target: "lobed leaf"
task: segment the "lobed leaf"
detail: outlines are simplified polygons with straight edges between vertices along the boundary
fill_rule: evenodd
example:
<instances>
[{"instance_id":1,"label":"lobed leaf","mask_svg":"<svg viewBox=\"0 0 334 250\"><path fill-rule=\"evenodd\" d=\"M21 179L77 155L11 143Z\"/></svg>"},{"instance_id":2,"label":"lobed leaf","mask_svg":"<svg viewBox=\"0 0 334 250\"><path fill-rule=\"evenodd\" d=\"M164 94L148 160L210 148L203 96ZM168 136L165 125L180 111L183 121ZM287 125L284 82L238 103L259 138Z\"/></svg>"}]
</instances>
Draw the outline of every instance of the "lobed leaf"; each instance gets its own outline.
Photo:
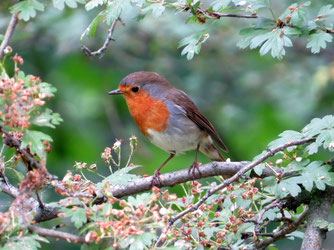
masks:
<instances>
[{"instance_id":1,"label":"lobed leaf","mask_svg":"<svg viewBox=\"0 0 334 250\"><path fill-rule=\"evenodd\" d=\"M44 156L45 152L44 153L44 148L43 141L52 141L52 138L48 135L39 131L27 130L24 135L23 140L22 138L21 148L24 148L29 147L30 151L32 154L36 154L41 158Z\"/></svg>"},{"instance_id":2,"label":"lobed leaf","mask_svg":"<svg viewBox=\"0 0 334 250\"><path fill-rule=\"evenodd\" d=\"M65 5L66 5L71 8L77 8L79 2L80 3L82 4L86 2L83 0L53 0L53 3L54 7L62 11L65 7Z\"/></svg>"},{"instance_id":3,"label":"lobed leaf","mask_svg":"<svg viewBox=\"0 0 334 250\"><path fill-rule=\"evenodd\" d=\"M332 42L333 38L332 39L332 35L329 34L321 31L317 31L317 32L310 35L309 36L307 40L308 40L308 42L306 46L306 48L311 48L311 52L315 54L320 52L321 47L322 48L324 49L327 47L326 42Z\"/></svg>"},{"instance_id":4,"label":"lobed leaf","mask_svg":"<svg viewBox=\"0 0 334 250\"><path fill-rule=\"evenodd\" d=\"M27 21L31 18L35 17L36 15L36 10L40 11L44 11L44 5L38 1L36 0L26 0L19 2L10 8L12 14L13 13L19 13L19 18L25 21Z\"/></svg>"},{"instance_id":5,"label":"lobed leaf","mask_svg":"<svg viewBox=\"0 0 334 250\"><path fill-rule=\"evenodd\" d=\"M34 124L38 126L55 128L55 125L58 125L63 121L59 113L53 113L52 110L48 109L46 109L43 113L36 117L32 122L32 124Z\"/></svg>"}]
</instances>

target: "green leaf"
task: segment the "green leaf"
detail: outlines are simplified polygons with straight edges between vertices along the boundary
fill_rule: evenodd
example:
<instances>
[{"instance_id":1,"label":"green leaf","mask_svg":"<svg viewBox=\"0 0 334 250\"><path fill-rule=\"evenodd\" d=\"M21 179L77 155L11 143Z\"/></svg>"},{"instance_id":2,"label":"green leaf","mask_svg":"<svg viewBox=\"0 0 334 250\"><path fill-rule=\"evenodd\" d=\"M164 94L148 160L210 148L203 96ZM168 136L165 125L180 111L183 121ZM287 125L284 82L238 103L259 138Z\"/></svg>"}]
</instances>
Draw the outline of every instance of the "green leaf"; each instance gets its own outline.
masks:
<instances>
[{"instance_id":1,"label":"green leaf","mask_svg":"<svg viewBox=\"0 0 334 250\"><path fill-rule=\"evenodd\" d=\"M87 11L91 10L99 6L99 5L103 5L106 1L107 0L90 0L90 1L86 3L85 7Z\"/></svg>"},{"instance_id":2,"label":"green leaf","mask_svg":"<svg viewBox=\"0 0 334 250\"><path fill-rule=\"evenodd\" d=\"M267 210L263 215L262 220L263 220L267 218L270 220L274 220L277 216L278 211L279 213L279 208L275 207L275 208Z\"/></svg>"},{"instance_id":3,"label":"green leaf","mask_svg":"<svg viewBox=\"0 0 334 250\"><path fill-rule=\"evenodd\" d=\"M205 31L198 33L189 36L183 39L179 42L178 48L185 46L180 54L183 55L187 54L187 59L190 60L194 57L195 54L199 54L201 48L201 44L202 44L209 38L209 34Z\"/></svg>"},{"instance_id":4,"label":"green leaf","mask_svg":"<svg viewBox=\"0 0 334 250\"><path fill-rule=\"evenodd\" d=\"M334 223L330 223L328 226L328 231L330 231L334 230Z\"/></svg>"},{"instance_id":5,"label":"green leaf","mask_svg":"<svg viewBox=\"0 0 334 250\"><path fill-rule=\"evenodd\" d=\"M46 109L45 112L44 112L35 118L32 122L32 124L34 124L38 126L55 128L55 125L58 125L63 121L59 113L53 113L52 110L48 109Z\"/></svg>"},{"instance_id":6,"label":"green leaf","mask_svg":"<svg viewBox=\"0 0 334 250\"><path fill-rule=\"evenodd\" d=\"M282 29L273 29L273 30L263 34L256 36L251 40L250 44L250 48L253 49L258 47L261 46L260 51L260 55L264 55L271 51L271 55L275 58L282 59L285 54L285 50L284 47L291 47L292 43L289 37L284 34L284 30Z\"/></svg>"},{"instance_id":7,"label":"green leaf","mask_svg":"<svg viewBox=\"0 0 334 250\"><path fill-rule=\"evenodd\" d=\"M129 196L128 200L129 204L130 204L135 207L139 207L137 206L142 205L146 206L148 203L150 199L150 194L148 193L144 193L142 194L134 196L136 197L132 196Z\"/></svg>"},{"instance_id":8,"label":"green leaf","mask_svg":"<svg viewBox=\"0 0 334 250\"><path fill-rule=\"evenodd\" d=\"M55 92L57 91L55 87L54 88L51 84L44 82L42 82L38 84L38 88L40 89L40 93L41 92L52 97L53 97Z\"/></svg>"},{"instance_id":9,"label":"green leaf","mask_svg":"<svg viewBox=\"0 0 334 250\"><path fill-rule=\"evenodd\" d=\"M329 34L321 31L319 31L315 33L310 35L308 38L308 42L306 46L306 48L311 48L311 52L315 54L315 53L319 53L321 48L325 49L326 47L326 42L332 42L333 38L332 39L332 35Z\"/></svg>"},{"instance_id":10,"label":"green leaf","mask_svg":"<svg viewBox=\"0 0 334 250\"><path fill-rule=\"evenodd\" d=\"M270 7L269 2L269 0L248 0L247 3L247 8L245 10L250 12L254 12L262 8L268 8Z\"/></svg>"},{"instance_id":11,"label":"green leaf","mask_svg":"<svg viewBox=\"0 0 334 250\"><path fill-rule=\"evenodd\" d=\"M284 27L283 28L284 34L286 35L290 35L294 36L297 35L301 35L302 33L302 31L300 29L292 27L286 26Z\"/></svg>"},{"instance_id":12,"label":"green leaf","mask_svg":"<svg viewBox=\"0 0 334 250\"><path fill-rule=\"evenodd\" d=\"M5 168L9 170L13 173L13 174L16 180L20 182L24 179L24 175L22 173L11 167L9 168Z\"/></svg>"},{"instance_id":13,"label":"green leaf","mask_svg":"<svg viewBox=\"0 0 334 250\"><path fill-rule=\"evenodd\" d=\"M333 172L329 172L332 166L328 166L322 165L323 163L319 161L314 161L309 164L303 171L301 176L302 180L300 183L304 185L306 178L308 182L312 181L316 184L317 189L324 190L326 185L334 186L334 181L333 176L334 178L334 174Z\"/></svg>"},{"instance_id":14,"label":"green leaf","mask_svg":"<svg viewBox=\"0 0 334 250\"><path fill-rule=\"evenodd\" d=\"M296 131L291 130L287 130L278 135L282 138L280 138L273 141L268 144L270 145L268 145L270 149L273 149L277 147L287 143L290 141L299 140L303 138L304 138L304 136L303 134ZM293 146L288 148L291 152L291 149L296 148L296 146Z\"/></svg>"},{"instance_id":15,"label":"green leaf","mask_svg":"<svg viewBox=\"0 0 334 250\"><path fill-rule=\"evenodd\" d=\"M321 131L326 129L330 129L334 128L334 116L332 115L328 115L322 118L315 118L311 120L311 122L302 129L302 133L306 136L305 137L311 138L321 133Z\"/></svg>"},{"instance_id":16,"label":"green leaf","mask_svg":"<svg viewBox=\"0 0 334 250\"><path fill-rule=\"evenodd\" d=\"M332 115L328 115L322 118L323 119L317 118L313 119L310 123L303 128L302 132L305 136L306 137L311 138L317 136L316 141L307 146L305 150L310 155L315 153L318 152L318 148L322 146L324 149L328 149L330 151L334 151L334 116Z\"/></svg>"},{"instance_id":17,"label":"green leaf","mask_svg":"<svg viewBox=\"0 0 334 250\"><path fill-rule=\"evenodd\" d=\"M250 46L252 40L256 37L264 34L267 33L267 30L263 29L251 28L245 28L240 31L240 35L244 36L243 37L242 39L238 41L237 46L242 49L244 49Z\"/></svg>"},{"instance_id":18,"label":"green leaf","mask_svg":"<svg viewBox=\"0 0 334 250\"><path fill-rule=\"evenodd\" d=\"M131 235L122 241L120 243L120 247L126 249L124 248L131 250L142 250L151 246L153 241L157 239L157 238L156 234L149 232L145 232L144 234L135 236ZM131 241L131 245L130 243Z\"/></svg>"},{"instance_id":19,"label":"green leaf","mask_svg":"<svg viewBox=\"0 0 334 250\"><path fill-rule=\"evenodd\" d=\"M87 36L90 35L92 37L94 37L98 24L101 19L105 18L106 15L104 11L101 11L93 20L83 33L80 40L82 41L86 35Z\"/></svg>"},{"instance_id":20,"label":"green leaf","mask_svg":"<svg viewBox=\"0 0 334 250\"><path fill-rule=\"evenodd\" d=\"M277 193L280 198L283 198L289 195L290 194L294 197L295 197L301 192L301 188L300 187L297 183L296 181L298 177L293 177L281 181L277 186Z\"/></svg>"},{"instance_id":21,"label":"green leaf","mask_svg":"<svg viewBox=\"0 0 334 250\"><path fill-rule=\"evenodd\" d=\"M214 11L219 11L226 8L231 2L231 0L217 0L213 2L212 5Z\"/></svg>"},{"instance_id":22,"label":"green leaf","mask_svg":"<svg viewBox=\"0 0 334 250\"><path fill-rule=\"evenodd\" d=\"M129 174L129 172L141 166L132 166L130 167L126 167L116 171L112 174L103 180L102 183L108 183L111 185L124 185L128 184L128 182L139 178L139 176L134 174Z\"/></svg>"},{"instance_id":23,"label":"green leaf","mask_svg":"<svg viewBox=\"0 0 334 250\"><path fill-rule=\"evenodd\" d=\"M331 15L334 15L334 7L333 9L331 4L323 6L322 6L318 13L318 16L322 16L320 17L323 18L327 17Z\"/></svg>"},{"instance_id":24,"label":"green leaf","mask_svg":"<svg viewBox=\"0 0 334 250\"><path fill-rule=\"evenodd\" d=\"M27 21L31 18L35 17L36 15L36 10L43 11L44 11L44 5L38 1L36 0L26 0L19 2L10 8L12 14L13 13L19 13L19 18L25 21Z\"/></svg>"},{"instance_id":25,"label":"green leaf","mask_svg":"<svg viewBox=\"0 0 334 250\"><path fill-rule=\"evenodd\" d=\"M319 229L324 229L328 227L329 223L329 222L325 220L319 220L321 219L317 220L314 222L314 226L321 228Z\"/></svg>"},{"instance_id":26,"label":"green leaf","mask_svg":"<svg viewBox=\"0 0 334 250\"><path fill-rule=\"evenodd\" d=\"M123 9L127 9L131 8L131 5L129 0L116 0L109 2L108 1L108 5L105 11L106 11L105 18L105 23L106 21L107 25L111 25L111 24L115 19L119 18L120 14L121 13Z\"/></svg>"},{"instance_id":27,"label":"green leaf","mask_svg":"<svg viewBox=\"0 0 334 250\"><path fill-rule=\"evenodd\" d=\"M83 224L87 222L87 219L85 209L80 207L75 207L75 209L69 208L64 208L64 207L60 209L60 212L65 213L66 217L70 217L71 221L72 222L73 222L75 227L78 228L82 227Z\"/></svg>"},{"instance_id":28,"label":"green leaf","mask_svg":"<svg viewBox=\"0 0 334 250\"><path fill-rule=\"evenodd\" d=\"M307 12L307 8L310 6L311 2L309 1L308 1L304 3L299 5L300 4L295 3L289 6L290 7L286 9L279 18L281 20L285 21L289 24L291 24L300 27L307 21L307 15L306 17ZM285 18L289 17L288 20Z\"/></svg>"},{"instance_id":29,"label":"green leaf","mask_svg":"<svg viewBox=\"0 0 334 250\"><path fill-rule=\"evenodd\" d=\"M77 8L78 4L76 3L82 3L80 4L84 3L84 0L53 0L53 3L54 7L60 10L63 10L65 6L66 5L71 8Z\"/></svg>"},{"instance_id":30,"label":"green leaf","mask_svg":"<svg viewBox=\"0 0 334 250\"><path fill-rule=\"evenodd\" d=\"M152 16L155 18L157 18L161 16L165 9L165 5L164 7L163 3L159 3L151 5L152 7Z\"/></svg>"},{"instance_id":31,"label":"green leaf","mask_svg":"<svg viewBox=\"0 0 334 250\"><path fill-rule=\"evenodd\" d=\"M265 165L266 164L262 163L258 165L254 168L255 173L259 176L261 176L264 169L265 169Z\"/></svg>"},{"instance_id":32,"label":"green leaf","mask_svg":"<svg viewBox=\"0 0 334 250\"><path fill-rule=\"evenodd\" d=\"M29 147L30 151L33 154L37 154L41 159L44 155L44 148L43 141L52 141L52 139L50 136L39 131L27 130L24 135L20 148L24 148Z\"/></svg>"},{"instance_id":33,"label":"green leaf","mask_svg":"<svg viewBox=\"0 0 334 250\"><path fill-rule=\"evenodd\" d=\"M49 242L46 238L45 238L35 234L30 234L23 236L19 237L15 237L15 236L9 238L6 242L1 248L3 250L11 250L16 249L33 250L41 248L41 246L40 242L50 243Z\"/></svg>"}]
</instances>

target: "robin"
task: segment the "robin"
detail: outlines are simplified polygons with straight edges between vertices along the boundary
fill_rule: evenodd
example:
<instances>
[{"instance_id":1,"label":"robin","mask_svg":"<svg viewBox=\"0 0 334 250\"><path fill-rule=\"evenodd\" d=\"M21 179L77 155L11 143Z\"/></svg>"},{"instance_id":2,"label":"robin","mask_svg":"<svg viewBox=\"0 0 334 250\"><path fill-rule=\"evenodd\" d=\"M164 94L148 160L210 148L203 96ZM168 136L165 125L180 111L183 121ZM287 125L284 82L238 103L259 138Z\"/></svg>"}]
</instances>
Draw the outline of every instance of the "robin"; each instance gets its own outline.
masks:
<instances>
[{"instance_id":1,"label":"robin","mask_svg":"<svg viewBox=\"0 0 334 250\"><path fill-rule=\"evenodd\" d=\"M189 170L194 176L196 169L200 174L197 160L199 150L212 161L224 161L225 159L215 145L214 141L223 151L228 152L228 150L211 123L206 119L186 93L174 87L164 78L157 73L141 71L132 73L125 77L119 84L119 88L108 93L110 95L121 95L124 97L131 115L142 133L156 146L168 152L170 155L154 173L152 180L152 185L160 185L160 171L164 165L177 154L186 151L196 149L195 159Z\"/></svg>"}]
</instances>

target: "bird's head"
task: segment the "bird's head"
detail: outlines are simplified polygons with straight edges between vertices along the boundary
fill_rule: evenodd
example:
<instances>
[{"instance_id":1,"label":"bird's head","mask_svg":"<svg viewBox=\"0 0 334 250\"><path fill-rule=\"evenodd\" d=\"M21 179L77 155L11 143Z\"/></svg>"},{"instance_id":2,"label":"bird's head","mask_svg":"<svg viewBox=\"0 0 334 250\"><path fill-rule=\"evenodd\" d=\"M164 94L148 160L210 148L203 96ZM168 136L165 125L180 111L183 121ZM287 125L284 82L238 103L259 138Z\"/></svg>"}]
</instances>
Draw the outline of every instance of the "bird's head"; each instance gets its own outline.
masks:
<instances>
[{"instance_id":1,"label":"bird's head","mask_svg":"<svg viewBox=\"0 0 334 250\"><path fill-rule=\"evenodd\" d=\"M121 94L127 99L129 99L144 95L156 96L160 95L162 91L164 91L166 87L172 87L166 80L166 79L161 76L157 73L153 72L139 71L140 72L135 72L128 75L120 82L118 89L109 92L108 95L117 95Z\"/></svg>"}]
</instances>

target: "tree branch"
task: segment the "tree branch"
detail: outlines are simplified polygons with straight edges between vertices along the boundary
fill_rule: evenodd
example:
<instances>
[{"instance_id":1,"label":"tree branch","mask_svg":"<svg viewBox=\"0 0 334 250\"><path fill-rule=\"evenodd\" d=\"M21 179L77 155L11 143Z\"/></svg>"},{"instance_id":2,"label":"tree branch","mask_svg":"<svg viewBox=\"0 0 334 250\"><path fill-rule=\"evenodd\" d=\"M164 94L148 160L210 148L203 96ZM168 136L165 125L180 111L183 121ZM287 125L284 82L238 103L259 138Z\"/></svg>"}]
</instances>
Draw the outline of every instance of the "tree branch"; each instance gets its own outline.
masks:
<instances>
[{"instance_id":1,"label":"tree branch","mask_svg":"<svg viewBox=\"0 0 334 250\"><path fill-rule=\"evenodd\" d=\"M87 46L83 45L82 46L81 48L83 53L87 56L96 56L100 55L106 50L108 46L111 41L115 41L115 39L113 37L113 33L116 25L119 20L123 25L124 25L120 18L116 18L112 23L108 31L108 34L106 39L102 47L97 50L92 52Z\"/></svg>"},{"instance_id":2,"label":"tree branch","mask_svg":"<svg viewBox=\"0 0 334 250\"><path fill-rule=\"evenodd\" d=\"M309 249L318 250L322 249L322 245L326 235L327 230L319 228L315 224L317 220L328 220L328 216L331 210L332 200L329 196L327 191L327 194L320 199L312 200L309 206L309 213L307 217L307 228L302 243L301 250L305 250Z\"/></svg>"},{"instance_id":3,"label":"tree branch","mask_svg":"<svg viewBox=\"0 0 334 250\"><path fill-rule=\"evenodd\" d=\"M72 234L65 232L58 231L56 230L48 229L31 225L27 227L28 228L30 232L35 232L39 234L41 236L58 238L67 240L69 242L74 241L72 242L79 243L86 243L85 239L84 238L77 235Z\"/></svg>"},{"instance_id":4,"label":"tree branch","mask_svg":"<svg viewBox=\"0 0 334 250\"><path fill-rule=\"evenodd\" d=\"M4 51L6 47L7 47L12 36L15 28L19 20L18 15L17 13L14 13L11 18L2 42L0 46L0 60L3 57Z\"/></svg>"},{"instance_id":5,"label":"tree branch","mask_svg":"<svg viewBox=\"0 0 334 250\"><path fill-rule=\"evenodd\" d=\"M261 163L268 158L274 156L278 152L282 151L290 146L294 146L303 144L314 141L314 139L305 138L300 140L295 141L291 141L275 148L270 150L262 156L256 160L241 169L235 174L230 178L225 181L219 185L207 191L207 193L196 203L192 206L184 210L175 216L170 217L169 221L167 225L166 231L168 231L171 226L179 219L191 212L195 211L212 195L216 192L226 187L243 176L250 170ZM163 242L162 237L162 233L156 243L155 247L160 247Z\"/></svg>"},{"instance_id":6,"label":"tree branch","mask_svg":"<svg viewBox=\"0 0 334 250\"><path fill-rule=\"evenodd\" d=\"M235 174L249 163L248 161L243 161L241 162L212 162L205 164L200 165L199 168L200 173L196 172L192 175L189 175L188 169L185 169L160 175L161 183L160 187L167 187L182 183L196 179L196 180L220 175L227 176L231 176L235 175ZM117 186L112 190L113 197L119 198L124 196L131 195L145 191L151 190L152 186L151 187L152 176L144 178L138 179L131 182L127 185ZM271 170L266 168L260 177L262 178L275 175ZM275 171L282 172L282 169L276 168L275 167ZM253 176L257 176L254 172Z\"/></svg>"},{"instance_id":7,"label":"tree branch","mask_svg":"<svg viewBox=\"0 0 334 250\"><path fill-rule=\"evenodd\" d=\"M253 14L249 15L241 14L237 14L225 13L225 14L218 12L210 11L206 10L198 9L199 13L201 13L208 16L212 18L220 19L221 18L227 17L238 18L255 19L260 17L259 15Z\"/></svg>"},{"instance_id":8,"label":"tree branch","mask_svg":"<svg viewBox=\"0 0 334 250\"><path fill-rule=\"evenodd\" d=\"M6 136L3 138L5 144L10 147L14 147L18 153L19 153L24 156L25 159L32 168L39 169L44 169L44 168L41 163L34 159L33 157L27 150L23 149L20 148L21 144L21 142L13 137L10 133L5 130L1 125L0 127L0 133L2 133Z\"/></svg>"},{"instance_id":9,"label":"tree branch","mask_svg":"<svg viewBox=\"0 0 334 250\"><path fill-rule=\"evenodd\" d=\"M1 192L5 193L13 198L14 198L18 197L19 193L18 189L11 184L6 177L6 176L3 175L0 170L0 188Z\"/></svg>"},{"instance_id":10,"label":"tree branch","mask_svg":"<svg viewBox=\"0 0 334 250\"><path fill-rule=\"evenodd\" d=\"M258 243L254 249L261 250L263 250L272 243L278 240L283 238L288 234L294 231L303 223L307 216L309 211L307 208L295 221L287 226L276 232L274 232L272 233L272 237L264 239L259 244Z\"/></svg>"},{"instance_id":11,"label":"tree branch","mask_svg":"<svg viewBox=\"0 0 334 250\"><path fill-rule=\"evenodd\" d=\"M260 228L260 224L263 216L265 212L271 209L276 207L280 207L281 208L283 204L280 199L277 199L262 209L258 215L258 217L255 224L254 233L255 234L254 237L257 233L261 232L262 228Z\"/></svg>"}]
</instances>

